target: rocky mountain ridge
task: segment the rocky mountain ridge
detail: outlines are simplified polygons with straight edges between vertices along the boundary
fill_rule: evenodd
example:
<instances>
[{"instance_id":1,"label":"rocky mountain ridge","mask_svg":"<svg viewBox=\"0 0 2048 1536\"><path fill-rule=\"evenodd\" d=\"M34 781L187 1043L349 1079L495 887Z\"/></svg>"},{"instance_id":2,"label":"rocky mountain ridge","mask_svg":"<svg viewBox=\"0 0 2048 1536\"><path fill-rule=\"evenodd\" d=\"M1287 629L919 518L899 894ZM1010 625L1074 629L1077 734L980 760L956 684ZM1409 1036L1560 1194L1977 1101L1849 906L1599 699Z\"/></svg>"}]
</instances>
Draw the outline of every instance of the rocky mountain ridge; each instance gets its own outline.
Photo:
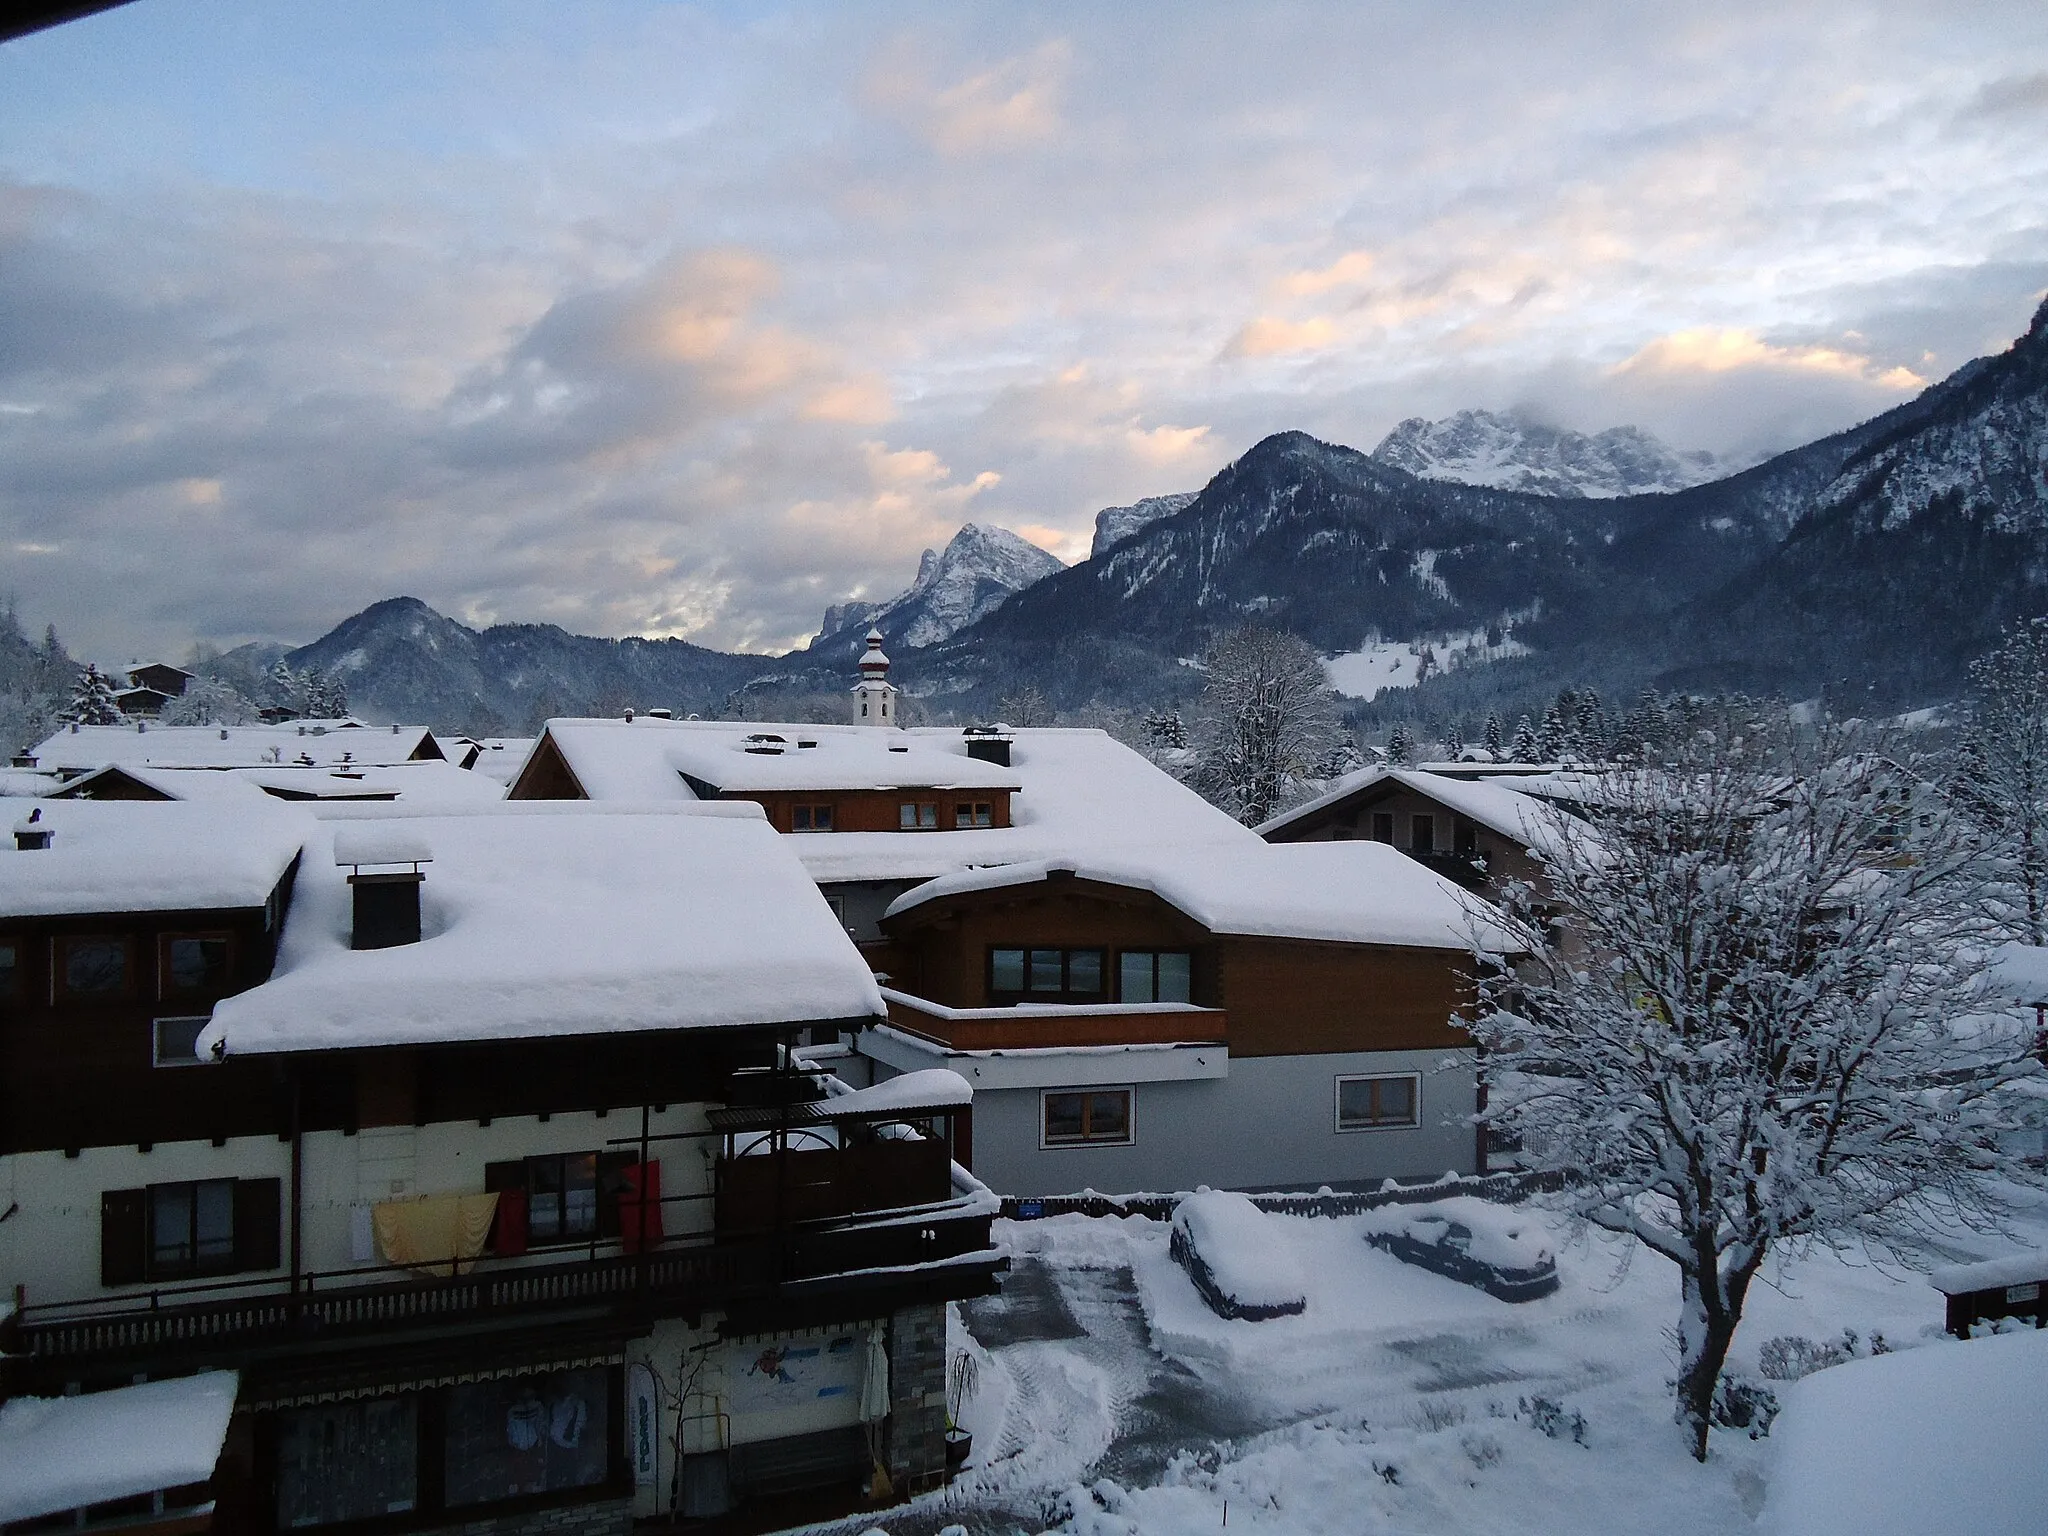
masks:
<instances>
[{"instance_id":1,"label":"rocky mountain ridge","mask_svg":"<svg viewBox=\"0 0 2048 1536\"><path fill-rule=\"evenodd\" d=\"M1731 469L1706 452L1676 452L1648 431L1627 425L1590 435L1544 423L1527 414L1464 410L1434 422L1417 416L1400 422L1371 453L1374 459L1420 477L1558 497L1605 498L1681 490L1725 475Z\"/></svg>"},{"instance_id":2,"label":"rocky mountain ridge","mask_svg":"<svg viewBox=\"0 0 2048 1536\"><path fill-rule=\"evenodd\" d=\"M966 523L941 551L924 550L913 585L898 596L878 604L851 602L827 608L812 649L829 648L834 639L848 639L874 625L881 627L893 646L914 648L935 645L987 614L1012 594L1066 567L1058 558L1005 528Z\"/></svg>"},{"instance_id":3,"label":"rocky mountain ridge","mask_svg":"<svg viewBox=\"0 0 2048 1536\"><path fill-rule=\"evenodd\" d=\"M1104 508L1096 514L1090 559L1098 557L1113 545L1155 522L1180 511L1195 499L1199 492L1184 492L1145 498L1131 505Z\"/></svg>"}]
</instances>

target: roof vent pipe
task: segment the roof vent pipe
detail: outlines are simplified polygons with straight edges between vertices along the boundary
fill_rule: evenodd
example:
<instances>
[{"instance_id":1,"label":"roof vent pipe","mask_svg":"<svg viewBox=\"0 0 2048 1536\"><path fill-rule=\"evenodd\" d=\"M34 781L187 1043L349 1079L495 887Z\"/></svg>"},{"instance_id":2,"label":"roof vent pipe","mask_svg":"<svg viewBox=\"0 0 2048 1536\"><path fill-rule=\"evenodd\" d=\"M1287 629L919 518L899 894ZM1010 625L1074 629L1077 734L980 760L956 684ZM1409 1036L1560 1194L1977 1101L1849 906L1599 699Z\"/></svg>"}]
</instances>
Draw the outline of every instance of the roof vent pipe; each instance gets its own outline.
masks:
<instances>
[{"instance_id":1,"label":"roof vent pipe","mask_svg":"<svg viewBox=\"0 0 2048 1536\"><path fill-rule=\"evenodd\" d=\"M628 707L624 712L624 719L626 723L632 723L635 717L635 711Z\"/></svg>"}]
</instances>

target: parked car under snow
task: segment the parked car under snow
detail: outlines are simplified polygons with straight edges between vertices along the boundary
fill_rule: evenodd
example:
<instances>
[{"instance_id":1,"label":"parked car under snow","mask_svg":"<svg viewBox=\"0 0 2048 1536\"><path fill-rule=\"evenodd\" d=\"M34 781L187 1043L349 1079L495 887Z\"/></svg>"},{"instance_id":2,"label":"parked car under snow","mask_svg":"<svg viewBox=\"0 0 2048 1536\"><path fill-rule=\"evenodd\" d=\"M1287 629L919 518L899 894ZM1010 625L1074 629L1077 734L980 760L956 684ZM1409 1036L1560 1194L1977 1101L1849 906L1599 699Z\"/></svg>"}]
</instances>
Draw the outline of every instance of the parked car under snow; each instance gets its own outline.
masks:
<instances>
[{"instance_id":1,"label":"parked car under snow","mask_svg":"<svg viewBox=\"0 0 2048 1536\"><path fill-rule=\"evenodd\" d=\"M1305 1293L1297 1260L1275 1222L1242 1193L1204 1189L1180 1201L1174 1214L1169 1250L1211 1310L1226 1319L1261 1320L1303 1312Z\"/></svg>"},{"instance_id":2,"label":"parked car under snow","mask_svg":"<svg viewBox=\"0 0 2048 1536\"><path fill-rule=\"evenodd\" d=\"M1418 1206L1395 1206L1368 1213L1366 1241L1408 1262L1437 1272L1511 1302L1532 1300L1556 1291L1561 1281L1543 1230L1529 1215L1466 1195Z\"/></svg>"}]
</instances>

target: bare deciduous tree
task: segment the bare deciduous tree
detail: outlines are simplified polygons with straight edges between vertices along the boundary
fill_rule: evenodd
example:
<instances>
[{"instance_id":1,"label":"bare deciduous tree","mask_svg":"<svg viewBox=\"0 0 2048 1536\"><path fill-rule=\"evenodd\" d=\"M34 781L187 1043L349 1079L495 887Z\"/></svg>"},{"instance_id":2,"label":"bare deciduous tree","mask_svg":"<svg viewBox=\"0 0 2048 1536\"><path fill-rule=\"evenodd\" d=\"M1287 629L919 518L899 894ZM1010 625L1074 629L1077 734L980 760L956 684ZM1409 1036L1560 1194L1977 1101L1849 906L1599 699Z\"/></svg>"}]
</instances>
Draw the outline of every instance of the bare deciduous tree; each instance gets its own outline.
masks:
<instances>
[{"instance_id":1,"label":"bare deciduous tree","mask_svg":"<svg viewBox=\"0 0 2048 1536\"><path fill-rule=\"evenodd\" d=\"M1972 665L1970 713L1960 742L1955 787L1960 803L1985 832L1999 874L2001 912L2009 937L2033 946L2048 944L2048 619L2037 618L2010 629L1998 648Z\"/></svg>"},{"instance_id":2,"label":"bare deciduous tree","mask_svg":"<svg viewBox=\"0 0 2048 1536\"><path fill-rule=\"evenodd\" d=\"M1530 959L1518 975L1488 982L1493 1008L1474 1030L1497 1064L1487 1121L1522 1134L1542 1164L1573 1174L1562 1201L1593 1226L1631 1236L1679 1268L1677 1416L1697 1457L1705 1458L1712 1399L1751 1284L1775 1244L1868 1242L1910 1258L1914 1243L1939 1223L1996 1223L1999 1177L2036 1178L2001 1142L2021 1114L2011 1084L2040 1070L2026 1055L2028 1029L2012 1014L1980 1005L1982 881L1970 831L1940 814L1899 843L1900 813L1919 781L1885 745L1832 726L1795 739L1784 723L1723 720L1645 765L1606 773L1582 820L1557 816L1546 858L1546 899L1564 910L1579 942L1566 951L1547 947L1530 911L1521 916Z\"/></svg>"},{"instance_id":3,"label":"bare deciduous tree","mask_svg":"<svg viewBox=\"0 0 2048 1536\"><path fill-rule=\"evenodd\" d=\"M1218 636L1205 653L1206 682L1195 740L1195 765L1188 781L1203 795L1247 825L1257 825L1283 808L1297 784L1315 779L1338 738L1331 692L1319 653L1295 635L1249 625Z\"/></svg>"}]
</instances>

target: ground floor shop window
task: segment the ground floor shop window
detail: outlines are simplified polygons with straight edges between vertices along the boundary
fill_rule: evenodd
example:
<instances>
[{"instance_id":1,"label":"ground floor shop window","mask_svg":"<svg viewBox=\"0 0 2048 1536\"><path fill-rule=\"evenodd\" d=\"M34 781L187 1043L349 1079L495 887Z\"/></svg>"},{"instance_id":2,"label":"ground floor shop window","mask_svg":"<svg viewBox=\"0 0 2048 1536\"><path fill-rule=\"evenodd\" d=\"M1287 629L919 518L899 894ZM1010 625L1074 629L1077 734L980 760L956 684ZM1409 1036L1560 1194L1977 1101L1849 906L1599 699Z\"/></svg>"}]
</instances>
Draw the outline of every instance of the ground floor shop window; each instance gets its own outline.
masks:
<instances>
[{"instance_id":1,"label":"ground floor shop window","mask_svg":"<svg viewBox=\"0 0 2048 1536\"><path fill-rule=\"evenodd\" d=\"M280 1530L325 1525L413 1511L417 1501L418 1410L415 1397L347 1401L282 1413L277 1420L277 1522Z\"/></svg>"},{"instance_id":2,"label":"ground floor shop window","mask_svg":"<svg viewBox=\"0 0 2048 1536\"><path fill-rule=\"evenodd\" d=\"M1132 1092L1129 1088L1070 1091L1047 1091L1042 1095L1043 1145L1048 1146L1128 1144L1132 1139Z\"/></svg>"},{"instance_id":3,"label":"ground floor shop window","mask_svg":"<svg viewBox=\"0 0 2048 1536\"><path fill-rule=\"evenodd\" d=\"M606 1481L609 1457L610 1371L601 1367L529 1377L503 1378L449 1388L446 1406L445 1497L449 1508L598 1485Z\"/></svg>"},{"instance_id":4,"label":"ground floor shop window","mask_svg":"<svg viewBox=\"0 0 2048 1536\"><path fill-rule=\"evenodd\" d=\"M1417 1074L1396 1074L1380 1076L1345 1076L1336 1080L1336 1117L1338 1131L1347 1131L1416 1126L1419 1122L1419 1078Z\"/></svg>"}]
</instances>

